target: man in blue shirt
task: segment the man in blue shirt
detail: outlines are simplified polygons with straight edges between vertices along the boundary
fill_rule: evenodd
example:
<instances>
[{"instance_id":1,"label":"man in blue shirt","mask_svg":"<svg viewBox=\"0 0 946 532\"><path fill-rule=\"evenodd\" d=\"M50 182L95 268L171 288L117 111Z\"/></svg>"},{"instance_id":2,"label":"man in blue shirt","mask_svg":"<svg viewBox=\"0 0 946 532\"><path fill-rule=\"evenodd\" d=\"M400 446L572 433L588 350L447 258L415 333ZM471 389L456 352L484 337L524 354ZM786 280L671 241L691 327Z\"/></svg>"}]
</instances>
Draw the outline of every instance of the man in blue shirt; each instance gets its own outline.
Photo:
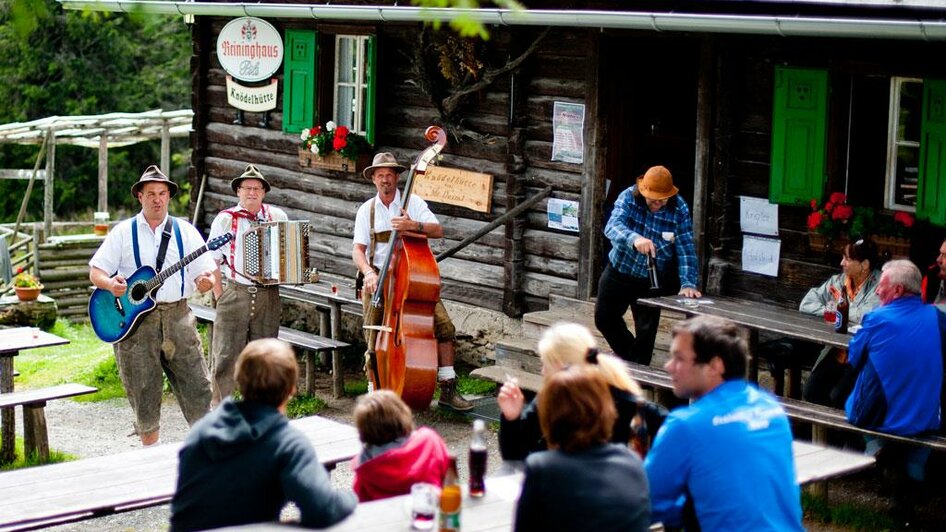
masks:
<instances>
[{"instance_id":1,"label":"man in blue shirt","mask_svg":"<svg viewBox=\"0 0 946 532\"><path fill-rule=\"evenodd\" d=\"M652 520L668 527L686 527L707 530L786 531L803 530L800 492L795 476L791 431L787 417L775 397L744 380L749 352L745 332L730 321L719 317L701 316L677 323L672 330L671 358L665 366L671 377L675 396L692 400L690 405L673 411L660 429L644 463L651 491Z\"/></svg>"},{"instance_id":2,"label":"man in blue shirt","mask_svg":"<svg viewBox=\"0 0 946 532\"><path fill-rule=\"evenodd\" d=\"M697 288L699 267L693 238L692 221L688 206L673 183L671 172L662 166L654 166L637 179L637 184L622 192L617 199L605 229L605 235L611 240L612 248L609 255L609 263L600 277L595 312L595 323L615 353L625 359L647 365L651 361L660 315L660 309L638 305L637 300L642 297L651 297L678 293L686 297L701 297ZM633 315L637 337L629 331L623 317L629 306ZM652 288L649 269L652 258L660 288Z\"/></svg>"},{"instance_id":3,"label":"man in blue shirt","mask_svg":"<svg viewBox=\"0 0 946 532\"><path fill-rule=\"evenodd\" d=\"M946 316L934 306L924 304L920 296L921 274L917 266L908 260L894 260L885 264L876 290L882 305L864 316L862 326L849 343L849 362L857 373L857 380L846 404L847 419L854 425L887 433L909 436L937 431L940 421L940 396L943 373L942 354L946 343ZM930 452L929 448L910 447L904 450L908 477L916 484L925 479L924 468ZM867 438L867 453L877 455L890 442L877 438Z\"/></svg>"}]
</instances>

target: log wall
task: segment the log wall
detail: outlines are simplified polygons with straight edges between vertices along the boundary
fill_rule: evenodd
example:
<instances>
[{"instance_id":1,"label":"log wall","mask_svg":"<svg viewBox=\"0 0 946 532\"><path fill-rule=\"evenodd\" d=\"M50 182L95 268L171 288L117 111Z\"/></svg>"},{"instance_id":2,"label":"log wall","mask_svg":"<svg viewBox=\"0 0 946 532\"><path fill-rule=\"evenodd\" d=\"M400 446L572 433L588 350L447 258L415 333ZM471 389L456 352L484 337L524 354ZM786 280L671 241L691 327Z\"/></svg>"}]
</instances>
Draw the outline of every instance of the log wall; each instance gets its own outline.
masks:
<instances>
[{"instance_id":1,"label":"log wall","mask_svg":"<svg viewBox=\"0 0 946 532\"><path fill-rule=\"evenodd\" d=\"M226 20L201 18L194 27L194 79L195 131L191 141L194 151L191 178L197 183L206 174L207 182L199 225L207 228L218 211L236 202L228 183L250 162L257 165L273 186L265 201L286 209L292 219L311 220L310 261L322 271L351 277L354 272L351 255L354 216L358 206L375 194L374 185L359 174L300 167L297 154L300 143L298 135L281 133L282 81L280 72L279 101L267 128L259 127L260 115L246 112L244 125L234 124L235 110L226 102L225 75L211 46ZM449 205L430 203L446 232L442 240L431 242L435 254L444 251L506 212L516 198L530 196L550 184L553 188L551 197L577 200L581 197L582 165L551 162L553 101L583 102L589 90L583 48L588 38L585 31L558 30L519 69L523 88L518 106L510 106L511 86L509 73L498 78L463 113L463 125L483 135L480 140L450 138L440 165L494 175L493 211L487 214ZM511 241L501 226L441 264L444 298L502 311L505 291L518 289L521 305L514 306L519 312L547 306L549 293L576 297L579 265L579 234L547 229L546 200L540 201L521 218L521 271L510 272L505 259ZM426 147L422 134L427 126L438 123L437 109L421 88L412 60L420 25L375 25L379 38L379 85L376 125L376 151L391 151L405 164ZM514 41L509 33L495 32L484 60L495 69L524 50L541 31L519 28ZM277 29L317 27L311 21L274 20ZM520 286L509 286L512 275ZM320 124L332 117L319 117Z\"/></svg>"}]
</instances>

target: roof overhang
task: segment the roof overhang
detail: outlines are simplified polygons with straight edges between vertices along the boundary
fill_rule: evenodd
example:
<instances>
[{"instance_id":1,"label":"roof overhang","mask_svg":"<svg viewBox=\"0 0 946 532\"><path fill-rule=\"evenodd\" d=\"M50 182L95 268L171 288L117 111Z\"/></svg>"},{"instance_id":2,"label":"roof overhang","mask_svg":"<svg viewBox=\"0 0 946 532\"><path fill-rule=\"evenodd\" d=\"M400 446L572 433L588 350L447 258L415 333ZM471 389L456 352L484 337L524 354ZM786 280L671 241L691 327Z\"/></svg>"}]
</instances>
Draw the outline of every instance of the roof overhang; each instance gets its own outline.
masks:
<instances>
[{"instance_id":1,"label":"roof overhang","mask_svg":"<svg viewBox=\"0 0 946 532\"><path fill-rule=\"evenodd\" d=\"M425 8L409 6L300 4L232 3L140 0L58 0L66 9L173 15L179 15L311 19L318 21L395 22L411 22L450 21L462 17L489 25L575 27L645 30L664 32L690 32L771 35L790 37L826 37L946 41L946 19L890 18L721 14L587 10L547 10L541 9L517 11L497 8L465 9L443 8Z\"/></svg>"}]
</instances>

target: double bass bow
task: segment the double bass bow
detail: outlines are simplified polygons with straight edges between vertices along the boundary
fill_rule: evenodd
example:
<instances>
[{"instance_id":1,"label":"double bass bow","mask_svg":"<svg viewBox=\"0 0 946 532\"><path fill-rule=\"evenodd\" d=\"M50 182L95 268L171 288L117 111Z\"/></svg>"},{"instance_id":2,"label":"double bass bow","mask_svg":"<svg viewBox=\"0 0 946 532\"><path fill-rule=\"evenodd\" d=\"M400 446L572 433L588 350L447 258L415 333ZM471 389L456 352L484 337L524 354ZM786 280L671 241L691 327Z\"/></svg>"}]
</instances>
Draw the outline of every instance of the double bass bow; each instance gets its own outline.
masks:
<instances>
[{"instance_id":1,"label":"double bass bow","mask_svg":"<svg viewBox=\"0 0 946 532\"><path fill-rule=\"evenodd\" d=\"M376 389L389 389L395 392L412 408L425 409L430 405L437 384L438 356L437 340L434 335L434 309L440 297L440 277L439 268L428 244L426 235L418 233L393 231L390 238L390 251L380 271L378 285L370 304L376 308L381 307L383 294L384 311L382 323L378 331L370 376ZM411 168L402 195L402 208L407 211L415 178L425 174L428 166L442 150L447 140L445 130L432 125L425 132L425 139L433 143L418 156Z\"/></svg>"}]
</instances>

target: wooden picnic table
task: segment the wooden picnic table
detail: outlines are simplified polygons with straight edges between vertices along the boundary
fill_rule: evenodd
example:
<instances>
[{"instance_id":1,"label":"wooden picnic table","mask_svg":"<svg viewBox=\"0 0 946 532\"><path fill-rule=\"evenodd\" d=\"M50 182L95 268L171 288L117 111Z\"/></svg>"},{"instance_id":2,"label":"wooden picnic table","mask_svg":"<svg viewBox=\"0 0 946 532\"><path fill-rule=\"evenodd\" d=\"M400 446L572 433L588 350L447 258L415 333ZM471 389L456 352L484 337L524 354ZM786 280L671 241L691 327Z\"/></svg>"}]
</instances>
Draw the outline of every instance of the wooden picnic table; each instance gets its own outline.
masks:
<instances>
[{"instance_id":1,"label":"wooden picnic table","mask_svg":"<svg viewBox=\"0 0 946 532\"><path fill-rule=\"evenodd\" d=\"M695 299L676 295L639 299L640 304L683 313L689 316L708 315L726 318L748 329L751 358L749 368L749 378L754 382L758 382L758 358L759 332L763 331L794 339L802 340L832 347L847 348L853 333L841 334L834 331L833 327L821 318L762 302L719 296L711 296ZM790 389L793 395L797 395L800 390L800 372L792 370L790 378Z\"/></svg>"},{"instance_id":2,"label":"wooden picnic table","mask_svg":"<svg viewBox=\"0 0 946 532\"><path fill-rule=\"evenodd\" d=\"M174 494L178 471L178 454L183 442L179 442L138 449L123 453L0 473L0 531L30 529L75 521L125 511L168 503ZM291 420L291 425L302 431L311 441L320 461L330 472L338 463L352 459L362 448L355 427L317 416Z\"/></svg>"},{"instance_id":3,"label":"wooden picnic table","mask_svg":"<svg viewBox=\"0 0 946 532\"><path fill-rule=\"evenodd\" d=\"M520 471L500 476L493 476L486 479L486 495L479 499L470 498L464 485L461 524L463 532L493 531L508 531L513 529L516 505L521 491L523 475ZM796 470L796 481L801 485L849 474L873 466L875 458L856 453L804 442L793 442ZM409 494L360 504L353 514L328 530L334 532L410 530L411 524ZM265 523L224 528L220 530L232 531L245 530L278 532L286 530L291 524ZM506 463L503 468L507 472L522 468L522 462Z\"/></svg>"},{"instance_id":4,"label":"wooden picnic table","mask_svg":"<svg viewBox=\"0 0 946 532\"><path fill-rule=\"evenodd\" d=\"M19 327L7 329L0 329L0 393L9 393L14 391L13 375L14 371L14 357L19 355L20 351L30 349L68 344L68 340L34 327ZM15 456L15 413L14 408L2 408L0 412L0 463L7 463L12 462Z\"/></svg>"}]
</instances>

